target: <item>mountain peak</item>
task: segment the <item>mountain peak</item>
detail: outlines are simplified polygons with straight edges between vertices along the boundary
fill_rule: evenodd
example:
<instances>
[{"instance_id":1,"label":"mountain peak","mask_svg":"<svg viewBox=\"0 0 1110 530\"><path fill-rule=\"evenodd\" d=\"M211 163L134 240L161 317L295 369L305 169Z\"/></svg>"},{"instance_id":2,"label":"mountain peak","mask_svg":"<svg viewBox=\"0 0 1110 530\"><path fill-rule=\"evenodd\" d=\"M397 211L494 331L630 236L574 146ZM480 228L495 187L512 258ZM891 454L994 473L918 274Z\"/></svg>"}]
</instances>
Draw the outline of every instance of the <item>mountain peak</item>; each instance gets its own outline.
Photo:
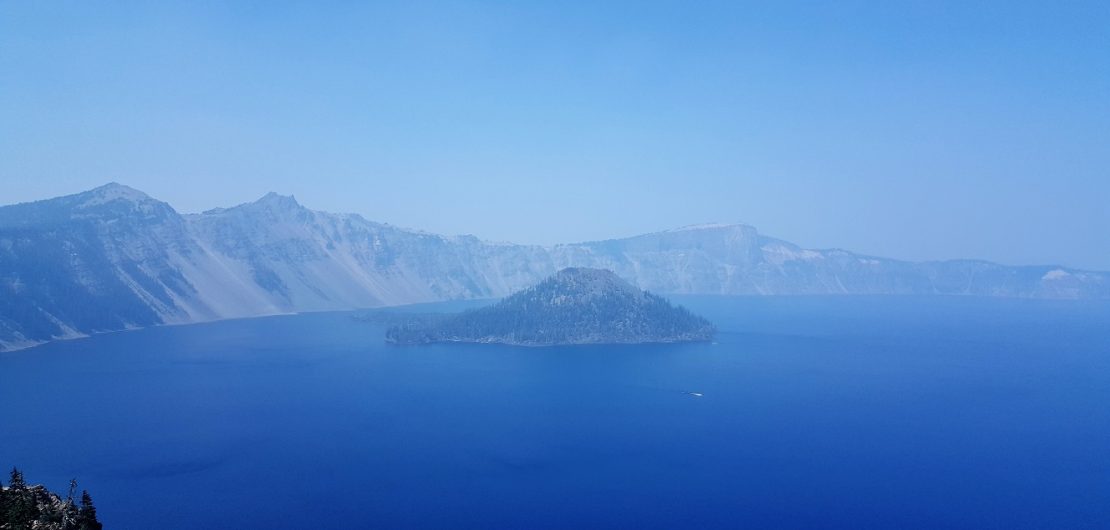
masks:
<instances>
[{"instance_id":1,"label":"mountain peak","mask_svg":"<svg viewBox=\"0 0 1110 530\"><path fill-rule=\"evenodd\" d=\"M298 209L303 208L293 195L281 195L272 191L266 194L253 204L272 208L289 209Z\"/></svg>"},{"instance_id":2,"label":"mountain peak","mask_svg":"<svg viewBox=\"0 0 1110 530\"><path fill-rule=\"evenodd\" d=\"M536 287L549 290L556 296L567 300L571 299L580 300L618 294L635 297L641 294L641 290L612 271L607 269L580 267L569 267L559 271Z\"/></svg>"},{"instance_id":3,"label":"mountain peak","mask_svg":"<svg viewBox=\"0 0 1110 530\"><path fill-rule=\"evenodd\" d=\"M226 208L217 208L206 211L201 215L229 215L264 216L273 220L307 219L310 213L308 209L304 207L291 195L283 195L273 192L268 192L257 200Z\"/></svg>"},{"instance_id":4,"label":"mountain peak","mask_svg":"<svg viewBox=\"0 0 1110 530\"><path fill-rule=\"evenodd\" d=\"M76 221L88 222L129 220L144 223L172 222L177 213L167 204L157 200L138 190L115 182L109 183L83 192L32 202L0 207L0 227L9 226L55 226L61 223Z\"/></svg>"},{"instance_id":5,"label":"mountain peak","mask_svg":"<svg viewBox=\"0 0 1110 530\"><path fill-rule=\"evenodd\" d=\"M81 204L88 206L107 203L118 200L135 203L145 202L153 200L150 196L143 192L128 186L113 181L78 195L84 196L87 199Z\"/></svg>"}]
</instances>

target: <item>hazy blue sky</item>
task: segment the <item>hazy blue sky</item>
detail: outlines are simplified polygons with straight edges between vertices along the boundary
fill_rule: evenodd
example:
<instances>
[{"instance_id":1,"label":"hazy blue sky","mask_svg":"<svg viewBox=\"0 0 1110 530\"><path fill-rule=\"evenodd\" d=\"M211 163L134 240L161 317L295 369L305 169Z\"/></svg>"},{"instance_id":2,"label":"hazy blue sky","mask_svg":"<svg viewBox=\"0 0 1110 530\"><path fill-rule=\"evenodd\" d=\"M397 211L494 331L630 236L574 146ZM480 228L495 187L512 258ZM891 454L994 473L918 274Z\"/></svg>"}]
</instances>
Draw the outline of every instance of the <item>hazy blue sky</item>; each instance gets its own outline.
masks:
<instances>
[{"instance_id":1,"label":"hazy blue sky","mask_svg":"<svg viewBox=\"0 0 1110 530\"><path fill-rule=\"evenodd\" d=\"M739 2L504 2L304 3L100 2L0 1L0 204L76 192L112 180L130 184L188 213L252 200L273 189L316 209L361 213L371 219L443 233L471 233L489 239L544 243L616 237L708 221L753 223L764 232L809 246L832 247L908 259L979 257L1010 263L1057 263L1110 270L1110 2L837 2L744 4Z\"/></svg>"}]
</instances>

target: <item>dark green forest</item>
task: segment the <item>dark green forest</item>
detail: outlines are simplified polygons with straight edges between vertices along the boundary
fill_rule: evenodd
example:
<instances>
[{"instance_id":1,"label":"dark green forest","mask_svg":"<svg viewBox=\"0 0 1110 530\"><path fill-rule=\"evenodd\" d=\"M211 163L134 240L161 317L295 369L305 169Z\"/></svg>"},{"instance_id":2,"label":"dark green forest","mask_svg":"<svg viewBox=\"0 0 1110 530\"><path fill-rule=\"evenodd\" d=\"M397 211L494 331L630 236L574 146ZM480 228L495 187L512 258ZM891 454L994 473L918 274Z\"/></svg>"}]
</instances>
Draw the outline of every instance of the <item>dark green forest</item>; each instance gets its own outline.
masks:
<instances>
[{"instance_id":1,"label":"dark green forest","mask_svg":"<svg viewBox=\"0 0 1110 530\"><path fill-rule=\"evenodd\" d=\"M517 293L494 305L467 311L451 317L404 322L390 327L386 334L386 341L402 344L416 344L438 342L474 342L531 345L673 342L710 340L716 331L712 323L680 306L673 306L665 298L637 289L609 271L594 269L565 269L537 285Z\"/></svg>"},{"instance_id":2,"label":"dark green forest","mask_svg":"<svg viewBox=\"0 0 1110 530\"><path fill-rule=\"evenodd\" d=\"M71 481L68 495L64 498L40 485L27 485L20 470L12 468L7 486L0 481L0 530L102 530L102 524L98 521L94 504L88 492L83 490L78 500L75 496L77 489L76 480Z\"/></svg>"}]
</instances>

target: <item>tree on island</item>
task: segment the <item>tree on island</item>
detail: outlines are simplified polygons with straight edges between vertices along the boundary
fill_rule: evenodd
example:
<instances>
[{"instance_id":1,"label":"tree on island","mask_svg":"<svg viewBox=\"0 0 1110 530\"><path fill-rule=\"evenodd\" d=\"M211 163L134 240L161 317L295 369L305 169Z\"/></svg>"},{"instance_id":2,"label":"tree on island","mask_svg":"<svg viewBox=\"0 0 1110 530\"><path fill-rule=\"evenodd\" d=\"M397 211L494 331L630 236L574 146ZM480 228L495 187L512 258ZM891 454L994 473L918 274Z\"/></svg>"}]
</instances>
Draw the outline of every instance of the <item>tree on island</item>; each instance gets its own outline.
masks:
<instances>
[{"instance_id":1,"label":"tree on island","mask_svg":"<svg viewBox=\"0 0 1110 530\"><path fill-rule=\"evenodd\" d=\"M606 269L567 268L533 286L517 292L492 305L467 311L434 321L401 323L386 330L386 341L400 344L421 344L439 342L497 343L523 345L596 344L628 344L701 341L711 340L716 330L709 321L661 297L640 289Z\"/></svg>"}]
</instances>

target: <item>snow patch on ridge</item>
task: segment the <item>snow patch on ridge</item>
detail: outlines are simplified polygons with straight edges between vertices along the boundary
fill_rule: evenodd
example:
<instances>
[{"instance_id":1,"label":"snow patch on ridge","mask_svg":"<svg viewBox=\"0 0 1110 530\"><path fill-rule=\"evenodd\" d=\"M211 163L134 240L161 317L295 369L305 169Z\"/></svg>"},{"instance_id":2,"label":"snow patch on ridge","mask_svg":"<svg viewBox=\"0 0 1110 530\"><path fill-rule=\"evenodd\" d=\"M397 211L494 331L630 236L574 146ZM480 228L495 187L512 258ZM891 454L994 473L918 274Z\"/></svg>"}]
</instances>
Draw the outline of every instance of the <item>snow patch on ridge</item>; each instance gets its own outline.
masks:
<instances>
[{"instance_id":1,"label":"snow patch on ridge","mask_svg":"<svg viewBox=\"0 0 1110 530\"><path fill-rule=\"evenodd\" d=\"M773 245L767 245L762 248L764 258L769 262L775 264L782 264L791 261L813 261L822 259L826 256L817 251L788 246L781 244L775 244Z\"/></svg>"}]
</instances>

